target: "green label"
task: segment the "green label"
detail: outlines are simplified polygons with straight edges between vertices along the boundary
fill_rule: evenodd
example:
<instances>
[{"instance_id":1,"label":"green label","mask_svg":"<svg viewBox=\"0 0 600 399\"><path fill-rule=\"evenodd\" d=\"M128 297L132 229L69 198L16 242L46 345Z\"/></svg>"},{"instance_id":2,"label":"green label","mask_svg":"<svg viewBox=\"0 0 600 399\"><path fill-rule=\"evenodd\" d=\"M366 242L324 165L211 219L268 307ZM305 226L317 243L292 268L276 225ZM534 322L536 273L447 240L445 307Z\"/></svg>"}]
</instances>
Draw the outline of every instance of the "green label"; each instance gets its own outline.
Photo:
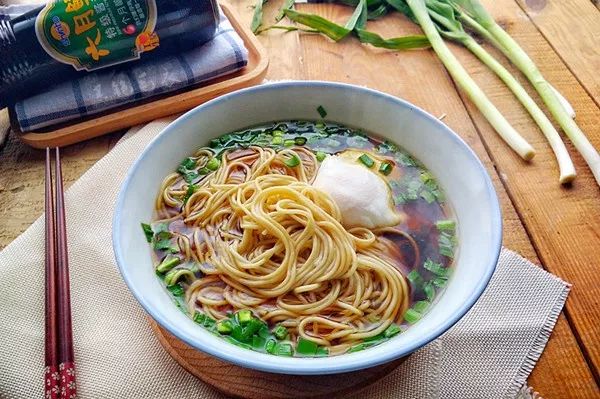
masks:
<instances>
[{"instance_id":1,"label":"green label","mask_svg":"<svg viewBox=\"0 0 600 399\"><path fill-rule=\"evenodd\" d=\"M153 32L156 22L156 0L54 0L47 4L36 18L36 34L42 46L48 54L60 62L73 65L76 70L85 70L89 71L132 60L138 59L141 53L156 48L159 44L159 37Z\"/></svg>"}]
</instances>

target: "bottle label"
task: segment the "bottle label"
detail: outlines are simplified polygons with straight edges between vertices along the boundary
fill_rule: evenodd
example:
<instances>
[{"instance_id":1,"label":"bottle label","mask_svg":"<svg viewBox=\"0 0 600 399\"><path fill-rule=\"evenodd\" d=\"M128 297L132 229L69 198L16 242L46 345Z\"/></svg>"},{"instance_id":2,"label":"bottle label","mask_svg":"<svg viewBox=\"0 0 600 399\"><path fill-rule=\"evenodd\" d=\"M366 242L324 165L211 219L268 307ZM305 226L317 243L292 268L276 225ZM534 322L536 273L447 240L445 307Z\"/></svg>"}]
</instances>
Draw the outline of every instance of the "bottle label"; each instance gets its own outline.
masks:
<instances>
[{"instance_id":1,"label":"bottle label","mask_svg":"<svg viewBox=\"0 0 600 399\"><path fill-rule=\"evenodd\" d=\"M72 65L76 70L85 70L89 71L137 59L141 53L156 48L159 44L159 38L154 31L157 15L155 0L53 0L46 5L36 18L36 35L41 45L48 54L59 62Z\"/></svg>"}]
</instances>

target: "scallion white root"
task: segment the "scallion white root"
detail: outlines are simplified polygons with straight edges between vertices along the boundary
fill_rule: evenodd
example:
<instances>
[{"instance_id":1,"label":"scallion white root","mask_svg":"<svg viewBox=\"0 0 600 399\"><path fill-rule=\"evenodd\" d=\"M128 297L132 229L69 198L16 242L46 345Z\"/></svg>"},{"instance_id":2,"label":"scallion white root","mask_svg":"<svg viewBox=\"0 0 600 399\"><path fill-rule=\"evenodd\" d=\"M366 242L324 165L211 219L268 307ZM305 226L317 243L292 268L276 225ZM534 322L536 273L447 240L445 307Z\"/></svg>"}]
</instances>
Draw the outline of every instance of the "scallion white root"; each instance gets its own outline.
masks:
<instances>
[{"instance_id":1,"label":"scallion white root","mask_svg":"<svg viewBox=\"0 0 600 399\"><path fill-rule=\"evenodd\" d=\"M571 183L576 176L575 168L567 150L558 132L554 127L552 123L540 108L516 79L495 59L470 36L465 35L465 39L462 41L463 45L482 61L486 65L504 82L526 109L544 134L554 153L559 167L559 182L562 184Z\"/></svg>"}]
</instances>

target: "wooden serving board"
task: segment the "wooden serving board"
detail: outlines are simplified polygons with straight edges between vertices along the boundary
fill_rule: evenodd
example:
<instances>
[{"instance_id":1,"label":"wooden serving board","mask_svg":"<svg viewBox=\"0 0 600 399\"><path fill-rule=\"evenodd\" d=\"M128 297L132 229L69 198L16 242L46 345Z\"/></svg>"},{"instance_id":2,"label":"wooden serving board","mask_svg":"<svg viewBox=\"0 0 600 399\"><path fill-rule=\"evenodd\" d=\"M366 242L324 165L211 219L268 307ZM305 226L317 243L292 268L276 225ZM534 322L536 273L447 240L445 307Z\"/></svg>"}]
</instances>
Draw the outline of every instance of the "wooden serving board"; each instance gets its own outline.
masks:
<instances>
[{"instance_id":1,"label":"wooden serving board","mask_svg":"<svg viewBox=\"0 0 600 399\"><path fill-rule=\"evenodd\" d=\"M220 3L222 10L229 20L236 31L242 39L248 51L248 65L240 71L210 81L190 90L156 99L153 98L142 104L124 107L87 117L85 120L78 120L67 125L58 125L58 127L50 127L48 131L28 132L21 132L13 112L11 110L11 124L13 129L24 143L36 148L64 146L79 142L111 132L167 116L183 112L218 96L232 91L259 83L263 80L268 68L268 59L266 51L254 35L233 11L230 5L224 3Z\"/></svg>"},{"instance_id":2,"label":"wooden serving board","mask_svg":"<svg viewBox=\"0 0 600 399\"><path fill-rule=\"evenodd\" d=\"M192 348L173 336L151 319L151 326L160 342L167 352L183 367L193 375L224 393L230 396L249 399L277 399L322 398L345 397L358 392L382 378L397 368L407 357L373 368L346 373L330 375L320 375L314 376L277 374L258 371L237 366L218 359Z\"/></svg>"}]
</instances>

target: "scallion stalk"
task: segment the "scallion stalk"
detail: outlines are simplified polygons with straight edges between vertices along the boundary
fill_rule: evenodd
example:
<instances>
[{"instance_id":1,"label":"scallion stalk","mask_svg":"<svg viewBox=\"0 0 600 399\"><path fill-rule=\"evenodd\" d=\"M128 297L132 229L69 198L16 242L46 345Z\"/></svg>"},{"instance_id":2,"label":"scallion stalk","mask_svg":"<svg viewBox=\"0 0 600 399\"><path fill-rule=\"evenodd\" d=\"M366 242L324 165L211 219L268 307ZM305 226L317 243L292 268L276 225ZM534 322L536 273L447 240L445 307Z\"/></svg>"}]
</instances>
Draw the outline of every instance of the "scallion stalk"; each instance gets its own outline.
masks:
<instances>
[{"instance_id":1,"label":"scallion stalk","mask_svg":"<svg viewBox=\"0 0 600 399\"><path fill-rule=\"evenodd\" d=\"M446 45L438 32L436 27L430 18L424 0L407 0L407 3L424 32L428 38L434 50L451 75L457 83L468 95L473 102L508 145L520 156L527 161L531 159L535 156L535 151L531 145L515 130L498 110L485 95L451 52Z\"/></svg>"},{"instance_id":2,"label":"scallion stalk","mask_svg":"<svg viewBox=\"0 0 600 399\"><path fill-rule=\"evenodd\" d=\"M535 64L527 54L520 46L507 32L502 29L477 0L460 1L463 6L463 10L488 32L493 39L492 42L513 64L519 68L532 84L558 123L580 153L590 168L598 184L600 185L600 155L568 113L551 86L545 79Z\"/></svg>"},{"instance_id":3,"label":"scallion stalk","mask_svg":"<svg viewBox=\"0 0 600 399\"><path fill-rule=\"evenodd\" d=\"M512 75L507 69L503 66L482 47L468 34L464 31L460 22L455 19L455 11L452 7L448 10L449 16L445 16L440 14L431 8L427 8L431 17L440 27L439 32L445 37L460 43L468 49L502 80L526 109L539 127L547 139L554 153L558 163L559 169L559 183L564 184L571 182L576 176L575 168L567 150L559 134L552 123L523 87ZM445 3L441 3L448 7Z\"/></svg>"}]
</instances>

